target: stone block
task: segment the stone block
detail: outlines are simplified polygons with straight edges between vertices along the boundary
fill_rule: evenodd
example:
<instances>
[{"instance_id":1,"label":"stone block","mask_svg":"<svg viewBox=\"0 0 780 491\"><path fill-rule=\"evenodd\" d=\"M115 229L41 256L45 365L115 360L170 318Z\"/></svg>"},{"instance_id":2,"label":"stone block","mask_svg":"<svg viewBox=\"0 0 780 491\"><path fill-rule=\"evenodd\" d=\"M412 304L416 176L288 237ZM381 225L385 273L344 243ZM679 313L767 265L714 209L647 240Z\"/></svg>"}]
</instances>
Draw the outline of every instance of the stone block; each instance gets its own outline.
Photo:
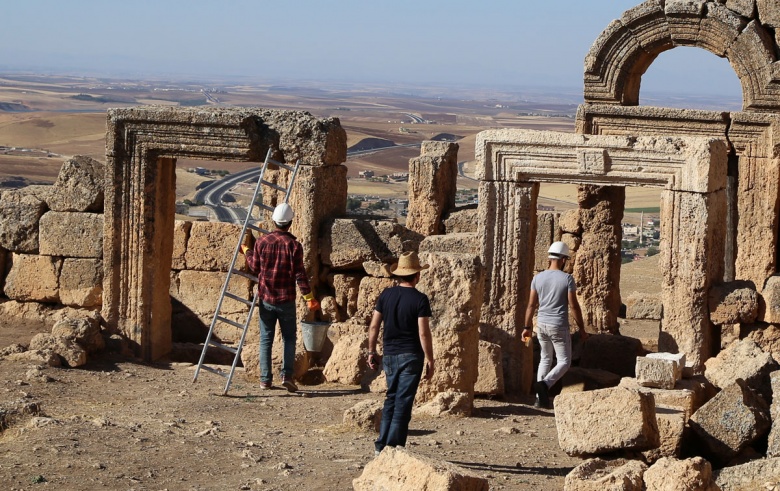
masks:
<instances>
[{"instance_id":1,"label":"stone block","mask_svg":"<svg viewBox=\"0 0 780 491\"><path fill-rule=\"evenodd\" d=\"M776 363L780 363L780 327L772 324L754 323L756 324L743 324L739 326L739 338L746 338L755 342L759 347L763 351L771 354Z\"/></svg>"},{"instance_id":2,"label":"stone block","mask_svg":"<svg viewBox=\"0 0 780 491\"><path fill-rule=\"evenodd\" d=\"M565 478L564 491L643 491L643 476L648 466L641 461L624 459L606 460L595 458L586 461L574 468Z\"/></svg>"},{"instance_id":3,"label":"stone block","mask_svg":"<svg viewBox=\"0 0 780 491\"><path fill-rule=\"evenodd\" d=\"M546 269L549 263L548 258L548 250L550 245L560 237L560 233L558 229L558 220L559 214L548 212L543 213L537 213L537 225L534 249L535 261L534 268L537 272Z\"/></svg>"},{"instance_id":4,"label":"stone block","mask_svg":"<svg viewBox=\"0 0 780 491\"><path fill-rule=\"evenodd\" d=\"M736 491L772 489L780 480L780 458L766 458L768 459L757 460L743 464L724 468L715 472L715 482L721 491Z\"/></svg>"},{"instance_id":5,"label":"stone block","mask_svg":"<svg viewBox=\"0 0 780 491\"><path fill-rule=\"evenodd\" d=\"M455 206L456 182L458 173L457 160L458 144L447 142L431 142L427 141L422 143L420 156L409 160L409 193L408 214L405 225L411 230L425 236L441 234L444 230L442 219L445 212Z\"/></svg>"},{"instance_id":6,"label":"stone block","mask_svg":"<svg viewBox=\"0 0 780 491\"><path fill-rule=\"evenodd\" d=\"M62 267L59 278L59 292L60 302L64 305L83 308L99 307L102 303L103 283L103 264L101 259L87 259L65 258L62 263Z\"/></svg>"},{"instance_id":7,"label":"stone block","mask_svg":"<svg viewBox=\"0 0 780 491\"><path fill-rule=\"evenodd\" d=\"M419 253L427 252L438 253L455 253L475 255L479 255L480 251L479 236L475 233L453 233L444 235L435 235L427 237L419 244Z\"/></svg>"},{"instance_id":8,"label":"stone block","mask_svg":"<svg viewBox=\"0 0 780 491\"><path fill-rule=\"evenodd\" d=\"M7 271L7 267L8 259L10 259L10 254L4 249L0 246L0 296L3 296L3 288Z\"/></svg>"},{"instance_id":9,"label":"stone block","mask_svg":"<svg viewBox=\"0 0 780 491\"><path fill-rule=\"evenodd\" d=\"M767 457L780 457L780 371L773 371L770 376L773 397L770 409L770 415L772 424L768 439Z\"/></svg>"},{"instance_id":10,"label":"stone block","mask_svg":"<svg viewBox=\"0 0 780 491\"><path fill-rule=\"evenodd\" d=\"M626 310L626 319L638 319L661 320L663 312L663 306L659 295L647 294L634 292L625 300Z\"/></svg>"},{"instance_id":11,"label":"stone block","mask_svg":"<svg viewBox=\"0 0 780 491\"><path fill-rule=\"evenodd\" d=\"M447 214L443 222L444 226L444 233L474 233L478 232L477 205L469 205L450 210Z\"/></svg>"},{"instance_id":12,"label":"stone block","mask_svg":"<svg viewBox=\"0 0 780 491\"><path fill-rule=\"evenodd\" d=\"M645 356L648 358L667 361L673 364L676 382L682 379L684 369L686 361L686 357L684 353L676 353L657 352L653 353L649 353Z\"/></svg>"},{"instance_id":13,"label":"stone block","mask_svg":"<svg viewBox=\"0 0 780 491\"><path fill-rule=\"evenodd\" d=\"M386 447L380 455L366 465L361 476L353 480L353 490L358 491L392 490L417 491L443 491L447 490L468 491L488 491L489 485L487 480L451 463L417 455L400 448Z\"/></svg>"},{"instance_id":14,"label":"stone block","mask_svg":"<svg viewBox=\"0 0 780 491\"><path fill-rule=\"evenodd\" d=\"M418 249L419 243L423 237L394 222L373 220L355 219L337 219L325 224L325 236L321 245L321 259L324 264L336 270L359 269L364 261L377 261L392 263L404 252Z\"/></svg>"},{"instance_id":15,"label":"stone block","mask_svg":"<svg viewBox=\"0 0 780 491\"><path fill-rule=\"evenodd\" d=\"M39 248L41 255L52 256L82 258L103 258L103 235L104 219L102 214L70 212L59 212L49 211L42 216L39 224L40 234L39 239L40 243Z\"/></svg>"},{"instance_id":16,"label":"stone block","mask_svg":"<svg viewBox=\"0 0 780 491\"><path fill-rule=\"evenodd\" d=\"M32 302L59 303L59 277L62 261L54 257L22 254L13 254L11 267L6 278L4 293L8 298L22 302Z\"/></svg>"},{"instance_id":17,"label":"stone block","mask_svg":"<svg viewBox=\"0 0 780 491\"><path fill-rule=\"evenodd\" d=\"M597 369L587 369L575 366L570 368L561 380L562 388L560 393L578 392L589 391L614 387L619 385L621 378L619 375L603 370Z\"/></svg>"},{"instance_id":18,"label":"stone block","mask_svg":"<svg viewBox=\"0 0 780 491\"><path fill-rule=\"evenodd\" d=\"M185 257L187 249L187 243L189 239L191 229L193 221L176 220L174 226L174 235L173 246L172 263L171 268L174 270L180 270L187 269Z\"/></svg>"},{"instance_id":19,"label":"stone block","mask_svg":"<svg viewBox=\"0 0 780 491\"><path fill-rule=\"evenodd\" d=\"M578 236L582 234L582 223L579 209L570 209L572 210L567 210L561 213L558 220L558 227L561 233L573 234Z\"/></svg>"},{"instance_id":20,"label":"stone block","mask_svg":"<svg viewBox=\"0 0 780 491\"><path fill-rule=\"evenodd\" d=\"M642 455L646 462L651 463L663 458L675 457L679 457L687 418L684 412L677 410L660 407L656 407L656 418L658 426L660 444L658 448L643 451Z\"/></svg>"},{"instance_id":21,"label":"stone block","mask_svg":"<svg viewBox=\"0 0 780 491\"><path fill-rule=\"evenodd\" d=\"M780 324L780 274L768 277L761 293L762 301L758 319L771 324Z\"/></svg>"},{"instance_id":22,"label":"stone block","mask_svg":"<svg viewBox=\"0 0 780 491\"><path fill-rule=\"evenodd\" d=\"M756 343L749 339L744 339L729 346L718 354L716 358L711 358L705 362L705 377L716 386L722 389L728 386L738 379L744 380L750 387L758 392L767 401L772 401L772 394L769 373L776 370L778 366L770 354L760 349Z\"/></svg>"},{"instance_id":23,"label":"stone block","mask_svg":"<svg viewBox=\"0 0 780 491\"><path fill-rule=\"evenodd\" d=\"M55 336L51 334L43 333L38 333L30 341L29 349L34 351L38 350L42 351L51 350L62 358L67 366L73 368L85 365L87 361L87 352L73 340Z\"/></svg>"},{"instance_id":24,"label":"stone block","mask_svg":"<svg viewBox=\"0 0 780 491\"><path fill-rule=\"evenodd\" d=\"M713 324L721 325L726 324L749 323L755 321L758 315L758 295L752 282L742 281L735 281L711 287L708 299L710 314L710 319Z\"/></svg>"},{"instance_id":25,"label":"stone block","mask_svg":"<svg viewBox=\"0 0 780 491\"><path fill-rule=\"evenodd\" d=\"M636 362L636 378L639 384L646 387L652 387L664 389L673 389L680 373L679 365L677 365L673 362L668 360L645 357L637 357Z\"/></svg>"},{"instance_id":26,"label":"stone block","mask_svg":"<svg viewBox=\"0 0 780 491\"><path fill-rule=\"evenodd\" d=\"M734 12L743 17L749 18L753 18L755 14L756 0L726 0L725 4L728 9Z\"/></svg>"},{"instance_id":27,"label":"stone block","mask_svg":"<svg viewBox=\"0 0 780 491\"><path fill-rule=\"evenodd\" d=\"M415 409L414 414L432 417L450 416L459 417L466 417L471 416L473 407L473 397L471 393L447 390L438 393L427 403Z\"/></svg>"},{"instance_id":28,"label":"stone block","mask_svg":"<svg viewBox=\"0 0 780 491\"><path fill-rule=\"evenodd\" d=\"M343 417L343 424L347 427L354 428L363 431L368 431L379 432L383 407L383 403L379 401L369 400L359 402L354 406L345 411Z\"/></svg>"},{"instance_id":29,"label":"stone block","mask_svg":"<svg viewBox=\"0 0 780 491\"><path fill-rule=\"evenodd\" d=\"M758 17L763 25L775 28L780 27L780 10L777 9L777 4L775 0L756 0L756 4L758 11Z\"/></svg>"},{"instance_id":30,"label":"stone block","mask_svg":"<svg viewBox=\"0 0 780 491\"><path fill-rule=\"evenodd\" d=\"M711 400L698 409L690 418L689 424L707 452L706 457L713 462L725 463L754 441L767 433L771 424L768 404L740 378L726 387Z\"/></svg>"},{"instance_id":31,"label":"stone block","mask_svg":"<svg viewBox=\"0 0 780 491\"><path fill-rule=\"evenodd\" d=\"M658 447L660 443L658 427L655 414L653 395L619 387L586 392L560 394L555 401L555 417L560 446L568 455L577 456L603 454L618 450L645 450ZM618 413L614 408L622 408Z\"/></svg>"},{"instance_id":32,"label":"stone block","mask_svg":"<svg viewBox=\"0 0 780 491\"><path fill-rule=\"evenodd\" d=\"M717 491L710 463L700 457L694 457L683 460L672 458L661 458L645 471L644 475L645 491Z\"/></svg>"},{"instance_id":33,"label":"stone block","mask_svg":"<svg viewBox=\"0 0 780 491\"><path fill-rule=\"evenodd\" d=\"M342 336L334 344L333 350L327 362L323 371L323 375L328 382L339 383L349 385L360 385L363 378L367 372L371 371L367 365L368 347L368 335L366 331L362 333L350 334Z\"/></svg>"},{"instance_id":34,"label":"stone block","mask_svg":"<svg viewBox=\"0 0 780 491\"><path fill-rule=\"evenodd\" d=\"M99 323L99 314L95 313L94 315L81 317L69 317L57 322L52 329L52 335L56 337L61 338L75 342L89 353L99 352L105 348L105 343L101 331Z\"/></svg>"},{"instance_id":35,"label":"stone block","mask_svg":"<svg viewBox=\"0 0 780 491\"><path fill-rule=\"evenodd\" d=\"M65 161L47 197L48 206L52 211L61 212L89 212L102 213L104 204L105 172L104 164L87 156L76 156Z\"/></svg>"},{"instance_id":36,"label":"stone block","mask_svg":"<svg viewBox=\"0 0 780 491\"><path fill-rule=\"evenodd\" d=\"M362 277L358 275L342 274L334 274L328 278L332 278L331 284L334 290L336 303L340 311L344 317L351 317L356 314L358 306L358 299L361 279Z\"/></svg>"},{"instance_id":37,"label":"stone block","mask_svg":"<svg viewBox=\"0 0 780 491\"><path fill-rule=\"evenodd\" d=\"M368 275L379 278L389 278L393 276L390 270L392 264L375 261L365 261L362 265L363 268Z\"/></svg>"},{"instance_id":38,"label":"stone block","mask_svg":"<svg viewBox=\"0 0 780 491\"><path fill-rule=\"evenodd\" d=\"M673 390L660 389L641 386L635 378L626 377L621 379L619 386L627 389L634 390L653 396L656 408L669 408L678 410L684 412L686 420L700 406L696 406L696 392L686 388L677 388Z\"/></svg>"},{"instance_id":39,"label":"stone block","mask_svg":"<svg viewBox=\"0 0 780 491\"><path fill-rule=\"evenodd\" d=\"M375 278L366 276L360 280L355 313L352 319L366 324L370 323L376 303L381 293L384 289L394 285L396 283L394 279L390 278Z\"/></svg>"},{"instance_id":40,"label":"stone block","mask_svg":"<svg viewBox=\"0 0 780 491\"><path fill-rule=\"evenodd\" d=\"M504 384L502 362L502 355L500 345L481 340L479 340L478 378L474 386L474 394L492 396L504 394Z\"/></svg>"},{"instance_id":41,"label":"stone block","mask_svg":"<svg viewBox=\"0 0 780 491\"><path fill-rule=\"evenodd\" d=\"M580 364L581 368L592 368L605 370L626 377L635 377L636 358L643 353L641 341L632 337L608 334L590 335L583 344Z\"/></svg>"},{"instance_id":42,"label":"stone block","mask_svg":"<svg viewBox=\"0 0 780 491\"><path fill-rule=\"evenodd\" d=\"M47 205L39 196L19 190L20 191L0 191L0 247L12 252L30 254L38 253L39 247L39 220L48 209Z\"/></svg>"},{"instance_id":43,"label":"stone block","mask_svg":"<svg viewBox=\"0 0 780 491\"><path fill-rule=\"evenodd\" d=\"M241 227L235 224L216 222L193 222L186 248L185 259L186 269L201 271L214 271L227 272L234 253L236 244L240 237ZM239 253L235 268L241 270L246 270L245 257Z\"/></svg>"}]
</instances>

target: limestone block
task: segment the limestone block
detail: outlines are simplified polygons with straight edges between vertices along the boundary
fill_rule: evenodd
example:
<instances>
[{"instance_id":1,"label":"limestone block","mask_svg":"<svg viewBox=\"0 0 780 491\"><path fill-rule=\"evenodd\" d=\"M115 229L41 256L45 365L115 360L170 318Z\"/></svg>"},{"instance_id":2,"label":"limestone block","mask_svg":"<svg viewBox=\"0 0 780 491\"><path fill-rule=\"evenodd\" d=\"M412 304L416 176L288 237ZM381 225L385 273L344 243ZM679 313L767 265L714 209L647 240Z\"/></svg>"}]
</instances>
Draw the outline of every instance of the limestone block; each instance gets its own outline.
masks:
<instances>
[{"instance_id":1,"label":"limestone block","mask_svg":"<svg viewBox=\"0 0 780 491\"><path fill-rule=\"evenodd\" d=\"M0 356L0 359L7 360L13 362L30 363L38 365L45 365L53 367L58 367L62 366L62 358L51 349L45 349L43 350L29 350L22 352L9 354Z\"/></svg>"},{"instance_id":2,"label":"limestone block","mask_svg":"<svg viewBox=\"0 0 780 491\"><path fill-rule=\"evenodd\" d=\"M176 220L174 226L174 230L173 251L171 268L174 270L180 270L187 269L185 257L187 249L187 243L189 239L191 229L193 222L181 220Z\"/></svg>"},{"instance_id":3,"label":"limestone block","mask_svg":"<svg viewBox=\"0 0 780 491\"><path fill-rule=\"evenodd\" d=\"M582 233L582 226L580 210L578 209L570 209L572 210L567 210L561 213L558 220L558 226L561 233L566 233L580 236Z\"/></svg>"},{"instance_id":4,"label":"limestone block","mask_svg":"<svg viewBox=\"0 0 780 491\"><path fill-rule=\"evenodd\" d=\"M470 491L488 491L489 485L487 480L451 463L417 455L400 448L386 447L380 455L366 465L361 476L353 480L353 490L358 491L392 490L417 491L443 491L447 490Z\"/></svg>"},{"instance_id":5,"label":"limestone block","mask_svg":"<svg viewBox=\"0 0 780 491\"><path fill-rule=\"evenodd\" d=\"M603 370L597 369L588 369L574 366L569 369L561 380L562 386L561 393L578 392L609 388L619 385L621 378L619 375Z\"/></svg>"},{"instance_id":6,"label":"limestone block","mask_svg":"<svg viewBox=\"0 0 780 491\"><path fill-rule=\"evenodd\" d=\"M68 318L62 320L56 323L52 329L52 336L75 342L84 349L88 353L92 353L100 351L106 347L104 341L99 324L99 318L97 314L90 317Z\"/></svg>"},{"instance_id":7,"label":"limestone block","mask_svg":"<svg viewBox=\"0 0 780 491\"><path fill-rule=\"evenodd\" d=\"M558 229L558 219L559 215L556 213L546 212L544 213L537 213L537 225L534 249L535 261L534 268L537 272L546 269L549 263L547 251L550 245L560 237L560 233Z\"/></svg>"},{"instance_id":8,"label":"limestone block","mask_svg":"<svg viewBox=\"0 0 780 491\"><path fill-rule=\"evenodd\" d=\"M469 206L460 207L450 210L443 221L444 227L444 233L476 233L478 230L477 205L467 205Z\"/></svg>"},{"instance_id":9,"label":"limestone block","mask_svg":"<svg viewBox=\"0 0 780 491\"><path fill-rule=\"evenodd\" d=\"M626 319L640 319L661 320L663 311L663 305L658 295L634 292L625 299L626 310Z\"/></svg>"},{"instance_id":10,"label":"limestone block","mask_svg":"<svg viewBox=\"0 0 780 491\"><path fill-rule=\"evenodd\" d=\"M658 424L660 444L658 448L643 451L642 455L646 462L652 463L661 458L675 457L679 457L687 418L684 412L673 409L660 407L656 407L656 419Z\"/></svg>"},{"instance_id":11,"label":"limestone block","mask_svg":"<svg viewBox=\"0 0 780 491\"><path fill-rule=\"evenodd\" d=\"M479 238L476 233L453 233L444 235L435 235L427 237L419 244L419 252L461 253L462 254L478 255L480 251Z\"/></svg>"},{"instance_id":12,"label":"limestone block","mask_svg":"<svg viewBox=\"0 0 780 491\"><path fill-rule=\"evenodd\" d=\"M715 482L721 491L735 491L756 490L773 489L769 486L775 486L780 480L780 458L766 458L768 459L755 460L744 464L724 468L715 472Z\"/></svg>"},{"instance_id":13,"label":"limestone block","mask_svg":"<svg viewBox=\"0 0 780 491\"><path fill-rule=\"evenodd\" d=\"M365 261L362 265L363 268L369 276L380 278L389 278L393 276L390 270L392 264L375 261Z\"/></svg>"},{"instance_id":14,"label":"limestone block","mask_svg":"<svg viewBox=\"0 0 780 491\"><path fill-rule=\"evenodd\" d=\"M67 366L73 368L85 365L87 361L87 353L85 349L78 345L75 341L45 333L38 333L31 339L29 349L32 350L51 350L62 358Z\"/></svg>"},{"instance_id":15,"label":"limestone block","mask_svg":"<svg viewBox=\"0 0 780 491\"><path fill-rule=\"evenodd\" d=\"M677 381L681 380L686 361L685 353L673 353L657 352L655 353L649 353L645 356L652 359L663 360L671 363L674 368L675 380Z\"/></svg>"},{"instance_id":16,"label":"limestone block","mask_svg":"<svg viewBox=\"0 0 780 491\"><path fill-rule=\"evenodd\" d=\"M618 387L586 392L560 394L555 400L555 417L560 447L569 455L578 456L600 454L622 449L629 450L644 450L658 447L660 443L659 434L652 395ZM618 413L614 408L622 408Z\"/></svg>"},{"instance_id":17,"label":"limestone block","mask_svg":"<svg viewBox=\"0 0 780 491\"><path fill-rule=\"evenodd\" d=\"M394 285L396 283L394 279L390 278L381 278L363 277L360 281L356 305L356 312L352 319L368 324L373 316L373 311L380 294L384 289Z\"/></svg>"},{"instance_id":18,"label":"limestone block","mask_svg":"<svg viewBox=\"0 0 780 491\"><path fill-rule=\"evenodd\" d=\"M780 363L780 327L776 325L759 323L754 324L744 324L739 326L739 337L749 339L755 342L763 351L771 354L776 363Z\"/></svg>"},{"instance_id":19,"label":"limestone block","mask_svg":"<svg viewBox=\"0 0 780 491\"><path fill-rule=\"evenodd\" d=\"M40 255L82 258L103 258L103 230L104 222L103 215L94 213L60 212L49 211L42 216L39 223L40 233Z\"/></svg>"},{"instance_id":20,"label":"limestone block","mask_svg":"<svg viewBox=\"0 0 780 491\"><path fill-rule=\"evenodd\" d=\"M711 287L709 294L709 300L710 319L713 324L725 324L752 323L758 316L758 295L752 283L743 281L735 281Z\"/></svg>"},{"instance_id":21,"label":"limestone block","mask_svg":"<svg viewBox=\"0 0 780 491\"><path fill-rule=\"evenodd\" d=\"M780 274L768 277L761 293L763 310L763 315L758 318L768 323L780 324Z\"/></svg>"},{"instance_id":22,"label":"limestone block","mask_svg":"<svg viewBox=\"0 0 780 491\"><path fill-rule=\"evenodd\" d=\"M440 234L444 232L442 217L446 211L454 207L456 190L458 143L424 141L421 148L421 156L409 160L409 199L406 226L411 230L425 236Z\"/></svg>"},{"instance_id":23,"label":"limestone block","mask_svg":"<svg viewBox=\"0 0 780 491\"><path fill-rule=\"evenodd\" d=\"M780 371L773 371L770 376L773 397L770 409L770 413L772 424L768 440L767 457L780 457Z\"/></svg>"},{"instance_id":24,"label":"limestone block","mask_svg":"<svg viewBox=\"0 0 780 491\"><path fill-rule=\"evenodd\" d=\"M753 18L755 13L756 4L756 0L725 0L726 7L741 16L749 18Z\"/></svg>"},{"instance_id":25,"label":"limestone block","mask_svg":"<svg viewBox=\"0 0 780 491\"><path fill-rule=\"evenodd\" d=\"M227 272L230 265L241 230L240 226L234 224L218 222L193 222L187 242L186 252L184 256L187 270ZM246 266L244 255L239 254L235 268L243 271Z\"/></svg>"},{"instance_id":26,"label":"limestone block","mask_svg":"<svg viewBox=\"0 0 780 491\"><path fill-rule=\"evenodd\" d=\"M447 390L438 393L427 403L419 407L415 411L415 415L423 415L433 417L449 416L460 417L466 417L470 416L472 412L473 398L470 393Z\"/></svg>"},{"instance_id":27,"label":"limestone block","mask_svg":"<svg viewBox=\"0 0 780 491\"><path fill-rule=\"evenodd\" d=\"M648 466L640 461L623 459L609 460L594 458L586 461L574 468L565 478L564 491L643 491L643 476Z\"/></svg>"},{"instance_id":28,"label":"limestone block","mask_svg":"<svg viewBox=\"0 0 780 491\"><path fill-rule=\"evenodd\" d=\"M775 0L756 0L756 3L758 11L758 17L763 25L775 28L780 27L780 10L777 9L777 4Z\"/></svg>"},{"instance_id":29,"label":"limestone block","mask_svg":"<svg viewBox=\"0 0 780 491\"><path fill-rule=\"evenodd\" d=\"M361 280L361 276L346 274L335 274L331 276L332 280L332 286L334 289L336 302L342 314L346 317L353 317L357 311L358 305L358 298Z\"/></svg>"},{"instance_id":30,"label":"limestone block","mask_svg":"<svg viewBox=\"0 0 780 491\"><path fill-rule=\"evenodd\" d=\"M740 378L726 387L711 400L698 409L690 418L689 424L707 451L710 460L721 463L726 462L769 430L771 424L768 404Z\"/></svg>"},{"instance_id":31,"label":"limestone block","mask_svg":"<svg viewBox=\"0 0 780 491\"><path fill-rule=\"evenodd\" d=\"M432 379L419 388L416 400L420 403L430 400L439 392L448 390L467 393L473 399L474 387L478 377L479 338L479 325L484 287L484 270L478 257L466 254L436 253L422 253L419 258L423 264L429 264L430 268L422 272L420 281L417 286L418 290L429 296L432 312L430 323L433 340L436 368Z\"/></svg>"},{"instance_id":32,"label":"limestone block","mask_svg":"<svg viewBox=\"0 0 780 491\"><path fill-rule=\"evenodd\" d=\"M322 321L331 322L343 322L345 319L340 313L338 306L336 302L335 297L331 296L325 296L320 299L321 310L322 316Z\"/></svg>"},{"instance_id":33,"label":"limestone block","mask_svg":"<svg viewBox=\"0 0 780 491\"><path fill-rule=\"evenodd\" d=\"M711 464L701 457L695 457L683 460L664 457L655 462L644 474L645 491L716 491L719 489L715 486Z\"/></svg>"},{"instance_id":34,"label":"limestone block","mask_svg":"<svg viewBox=\"0 0 780 491\"><path fill-rule=\"evenodd\" d=\"M61 212L89 212L102 213L104 204L105 172L104 164L87 156L76 156L65 161L47 198L48 206L52 211Z\"/></svg>"},{"instance_id":35,"label":"limestone block","mask_svg":"<svg viewBox=\"0 0 780 491\"><path fill-rule=\"evenodd\" d=\"M679 410L683 412L686 419L695 412L701 404L697 405L699 399L695 390L681 387L681 382L678 382L677 388L673 390L659 389L641 386L634 378L625 377L621 379L619 386L627 389L634 390L647 394L652 395L655 403L655 407L669 408Z\"/></svg>"},{"instance_id":36,"label":"limestone block","mask_svg":"<svg viewBox=\"0 0 780 491\"><path fill-rule=\"evenodd\" d=\"M372 260L390 263L395 261L404 252L417 249L422 236L411 231L396 223L389 221L354 219L337 219L325 224L325 236L321 246L321 251L322 262L335 270L356 269L360 267L363 262Z\"/></svg>"},{"instance_id":37,"label":"limestone block","mask_svg":"<svg viewBox=\"0 0 780 491\"><path fill-rule=\"evenodd\" d=\"M7 271L7 264L9 257L10 259L10 254L4 249L0 246L0 296L3 296L3 287Z\"/></svg>"},{"instance_id":38,"label":"limestone block","mask_svg":"<svg viewBox=\"0 0 780 491\"><path fill-rule=\"evenodd\" d=\"M368 431L379 432L383 406L382 402L373 400L366 400L358 403L344 412L343 419L343 424L348 427L354 428L363 431Z\"/></svg>"},{"instance_id":39,"label":"limestone block","mask_svg":"<svg viewBox=\"0 0 780 491\"><path fill-rule=\"evenodd\" d=\"M7 275L4 290L6 296L11 299L23 302L34 302L59 303L58 278L61 267L62 261L53 257L21 254L12 254L12 266Z\"/></svg>"},{"instance_id":40,"label":"limestone block","mask_svg":"<svg viewBox=\"0 0 780 491\"><path fill-rule=\"evenodd\" d=\"M480 339L479 344L478 373L478 377L474 387L475 394L484 395L503 395L504 391L504 385L501 348L500 345L481 340Z\"/></svg>"},{"instance_id":41,"label":"limestone block","mask_svg":"<svg viewBox=\"0 0 780 491\"><path fill-rule=\"evenodd\" d=\"M749 386L763 396L766 401L772 401L772 394L769 373L777 369L777 364L770 354L760 349L756 343L749 339L745 339L732 344L718 354L716 358L710 358L705 364L706 368L705 377L716 386L722 389L740 379L744 380Z\"/></svg>"},{"instance_id":42,"label":"limestone block","mask_svg":"<svg viewBox=\"0 0 780 491\"><path fill-rule=\"evenodd\" d=\"M357 385L361 384L361 380L366 372L370 371L367 364L368 350L368 333L363 333L351 334L343 336L335 342L332 352L327 362L323 371L323 375L328 382L340 383L350 385Z\"/></svg>"},{"instance_id":43,"label":"limestone block","mask_svg":"<svg viewBox=\"0 0 780 491\"><path fill-rule=\"evenodd\" d=\"M48 208L46 203L37 196L21 191L0 191L0 247L12 252L32 254L37 253L39 248L39 221Z\"/></svg>"},{"instance_id":44,"label":"limestone block","mask_svg":"<svg viewBox=\"0 0 780 491\"><path fill-rule=\"evenodd\" d=\"M81 259L67 258L63 260L59 280L59 292L60 302L64 305L85 308L99 307L102 303L103 264L101 259Z\"/></svg>"},{"instance_id":45,"label":"limestone block","mask_svg":"<svg viewBox=\"0 0 780 491\"><path fill-rule=\"evenodd\" d=\"M678 378L677 377L681 372L678 365L671 361L644 357L637 357L636 362L636 378L639 384L643 386L665 389L673 389Z\"/></svg>"},{"instance_id":46,"label":"limestone block","mask_svg":"<svg viewBox=\"0 0 780 491\"><path fill-rule=\"evenodd\" d=\"M259 341L244 344L241 354L241 361L245 371L245 377L251 381L259 380ZM296 338L296 346L293 371L293 378L299 380L304 376L311 366L311 360L308 353L304 347L300 331L299 329ZM284 345L280 330L277 326L275 332L271 355L271 371L274 381L280 382L283 357L283 347Z\"/></svg>"},{"instance_id":47,"label":"limestone block","mask_svg":"<svg viewBox=\"0 0 780 491\"><path fill-rule=\"evenodd\" d=\"M605 370L626 377L631 377L635 376L636 358L642 354L642 343L637 339L626 336L608 334L590 335L587 340L583 343L580 367L585 368L592 368Z\"/></svg>"}]
</instances>

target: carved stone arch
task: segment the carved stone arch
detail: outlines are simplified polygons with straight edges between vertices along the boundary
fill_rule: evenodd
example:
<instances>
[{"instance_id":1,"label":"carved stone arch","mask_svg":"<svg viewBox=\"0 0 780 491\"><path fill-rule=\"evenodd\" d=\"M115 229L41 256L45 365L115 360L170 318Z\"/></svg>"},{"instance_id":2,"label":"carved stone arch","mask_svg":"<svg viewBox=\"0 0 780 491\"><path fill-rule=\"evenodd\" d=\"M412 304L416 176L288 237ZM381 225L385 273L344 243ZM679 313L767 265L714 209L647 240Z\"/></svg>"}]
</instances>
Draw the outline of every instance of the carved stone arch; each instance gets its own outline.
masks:
<instances>
[{"instance_id":1,"label":"carved stone arch","mask_svg":"<svg viewBox=\"0 0 780 491\"><path fill-rule=\"evenodd\" d=\"M699 47L728 60L741 82L743 93L743 108L747 111L774 111L780 109L780 67L776 61L776 47L774 39L757 18L744 17L716 2L683 2L656 0L649 0L623 13L620 19L613 21L595 41L585 59L584 90L585 101L629 106L638 105L641 77L660 53L679 46Z\"/></svg>"}]
</instances>

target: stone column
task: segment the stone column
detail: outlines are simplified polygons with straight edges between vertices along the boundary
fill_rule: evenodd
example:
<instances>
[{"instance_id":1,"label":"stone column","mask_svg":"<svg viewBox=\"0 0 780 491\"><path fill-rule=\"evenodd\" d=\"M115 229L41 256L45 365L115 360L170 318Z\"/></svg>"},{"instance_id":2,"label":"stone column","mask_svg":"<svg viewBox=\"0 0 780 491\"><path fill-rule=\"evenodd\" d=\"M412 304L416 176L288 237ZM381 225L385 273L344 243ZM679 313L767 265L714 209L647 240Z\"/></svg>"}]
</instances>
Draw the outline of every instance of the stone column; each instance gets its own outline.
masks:
<instances>
[{"instance_id":1,"label":"stone column","mask_svg":"<svg viewBox=\"0 0 780 491\"><path fill-rule=\"evenodd\" d=\"M522 345L519 338L522 328L534 266L534 244L536 236L536 207L539 187L538 183L519 183L499 181L482 181L479 190L479 229L483 234L481 238L481 254L486 273L484 298L480 324L481 338L502 346L505 385L507 393L528 393L533 379L533 354L531 349Z\"/></svg>"},{"instance_id":2,"label":"stone column","mask_svg":"<svg viewBox=\"0 0 780 491\"><path fill-rule=\"evenodd\" d=\"M456 180L458 172L457 163L457 156L459 145L455 143L431 141L423 141L420 156L410 160L409 171L409 198L408 213L406 227L425 236L436 235L443 233L442 219L443 213L455 207Z\"/></svg>"},{"instance_id":3,"label":"stone column","mask_svg":"<svg viewBox=\"0 0 780 491\"><path fill-rule=\"evenodd\" d=\"M726 212L726 200L725 189L709 193L664 190L662 194L661 238L661 263L664 273L662 296L664 311L659 342L659 352L686 353L686 359L698 374L703 371L705 361L712 355L713 347L712 325L709 319L708 296L711 285L722 280L724 263L725 229L723 219Z\"/></svg>"},{"instance_id":4,"label":"stone column","mask_svg":"<svg viewBox=\"0 0 780 491\"><path fill-rule=\"evenodd\" d=\"M597 332L609 331L615 332L618 326L617 317L621 304L619 283L620 279L622 230L621 226L625 201L625 187L581 185L578 189L579 214L582 226L582 241L576 252L573 270L585 324Z\"/></svg>"}]
</instances>

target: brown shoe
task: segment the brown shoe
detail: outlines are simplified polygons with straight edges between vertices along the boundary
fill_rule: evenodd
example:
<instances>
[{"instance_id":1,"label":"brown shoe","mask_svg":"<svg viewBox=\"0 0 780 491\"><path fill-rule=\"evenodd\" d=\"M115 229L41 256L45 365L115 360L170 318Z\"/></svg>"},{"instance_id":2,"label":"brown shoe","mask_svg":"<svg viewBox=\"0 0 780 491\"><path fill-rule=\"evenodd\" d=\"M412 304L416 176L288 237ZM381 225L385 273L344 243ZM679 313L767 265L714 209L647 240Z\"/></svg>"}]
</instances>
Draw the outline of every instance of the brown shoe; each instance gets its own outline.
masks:
<instances>
[{"instance_id":1,"label":"brown shoe","mask_svg":"<svg viewBox=\"0 0 780 491\"><path fill-rule=\"evenodd\" d=\"M283 387L289 392L296 392L298 389L297 385L290 379L283 379L282 384Z\"/></svg>"},{"instance_id":2,"label":"brown shoe","mask_svg":"<svg viewBox=\"0 0 780 491\"><path fill-rule=\"evenodd\" d=\"M259 385L260 389L263 390L267 390L272 388L272 384L269 382L265 382L261 381Z\"/></svg>"}]
</instances>

